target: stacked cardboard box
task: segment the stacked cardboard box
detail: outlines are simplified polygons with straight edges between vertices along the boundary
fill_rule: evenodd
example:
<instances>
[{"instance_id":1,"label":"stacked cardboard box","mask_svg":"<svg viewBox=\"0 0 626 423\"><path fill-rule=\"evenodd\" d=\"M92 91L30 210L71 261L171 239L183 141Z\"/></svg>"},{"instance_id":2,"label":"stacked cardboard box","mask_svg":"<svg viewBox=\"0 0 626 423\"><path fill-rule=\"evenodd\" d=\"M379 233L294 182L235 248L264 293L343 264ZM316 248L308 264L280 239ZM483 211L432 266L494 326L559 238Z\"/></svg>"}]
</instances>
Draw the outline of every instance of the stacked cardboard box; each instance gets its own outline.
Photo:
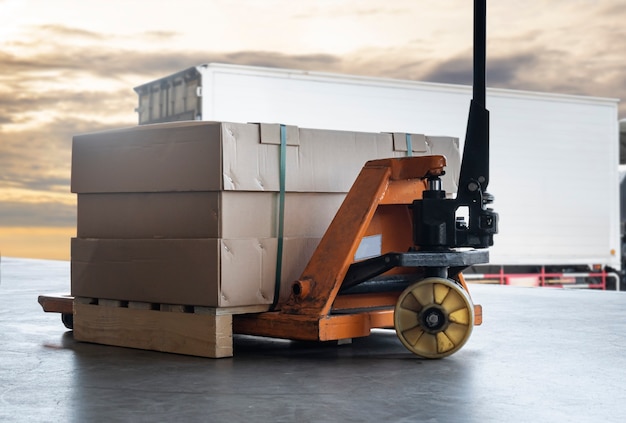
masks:
<instances>
[{"instance_id":1,"label":"stacked cardboard box","mask_svg":"<svg viewBox=\"0 0 626 423\"><path fill-rule=\"evenodd\" d=\"M297 279L364 163L372 159L407 155L407 134L362 133L305 129L288 126L281 146L280 125L207 122L186 122L149 125L77 136L73 140L72 191L78 195L77 238L72 240L72 296L158 303L219 307L271 304L274 298L277 265L281 270L280 295L288 295L290 283ZM455 193L459 160L458 139L410 135L413 155L444 154L449 162L443 187ZM277 257L279 216L283 219L283 256ZM284 213L279 213L281 176L285 180ZM281 170L281 154L287 165Z\"/></svg>"}]
</instances>

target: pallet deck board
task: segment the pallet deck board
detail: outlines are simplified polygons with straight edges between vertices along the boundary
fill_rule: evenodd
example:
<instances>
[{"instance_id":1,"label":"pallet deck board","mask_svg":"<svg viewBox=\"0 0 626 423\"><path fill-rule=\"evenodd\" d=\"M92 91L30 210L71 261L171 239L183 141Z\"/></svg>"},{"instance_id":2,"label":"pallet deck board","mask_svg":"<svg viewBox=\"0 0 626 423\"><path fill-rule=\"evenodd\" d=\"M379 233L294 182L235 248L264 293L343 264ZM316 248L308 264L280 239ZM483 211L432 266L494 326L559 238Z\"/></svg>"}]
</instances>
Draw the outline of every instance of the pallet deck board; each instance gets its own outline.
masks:
<instances>
[{"instance_id":1,"label":"pallet deck board","mask_svg":"<svg viewBox=\"0 0 626 423\"><path fill-rule=\"evenodd\" d=\"M232 314L265 311L266 307L253 306L249 307L221 308L198 307L174 305L154 305L149 303L129 302L77 297L74 302L74 338L79 341L109 345L212 358L233 357L232 324Z\"/></svg>"}]
</instances>

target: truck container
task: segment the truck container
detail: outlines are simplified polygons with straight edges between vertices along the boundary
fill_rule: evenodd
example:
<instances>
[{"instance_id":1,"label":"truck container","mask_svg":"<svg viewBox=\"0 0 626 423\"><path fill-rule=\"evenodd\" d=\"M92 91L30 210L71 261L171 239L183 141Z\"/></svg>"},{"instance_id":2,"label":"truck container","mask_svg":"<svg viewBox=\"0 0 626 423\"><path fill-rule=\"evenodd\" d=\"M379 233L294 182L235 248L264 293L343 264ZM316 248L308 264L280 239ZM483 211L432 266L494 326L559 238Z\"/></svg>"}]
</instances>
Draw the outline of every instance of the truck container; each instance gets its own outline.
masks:
<instances>
[{"instance_id":1,"label":"truck container","mask_svg":"<svg viewBox=\"0 0 626 423\"><path fill-rule=\"evenodd\" d=\"M619 131L617 99L487 88L487 107L490 111L491 150L490 155L490 193L495 196L494 208L500 215L499 232L490 251L490 265L471 268L467 275L514 284L604 287L617 287L621 258L619 176ZM469 86L281 69L210 63L192 67L137 87L139 124L184 120L279 123L309 128L373 132L416 133L457 137L463 142L472 90Z\"/></svg>"}]
</instances>

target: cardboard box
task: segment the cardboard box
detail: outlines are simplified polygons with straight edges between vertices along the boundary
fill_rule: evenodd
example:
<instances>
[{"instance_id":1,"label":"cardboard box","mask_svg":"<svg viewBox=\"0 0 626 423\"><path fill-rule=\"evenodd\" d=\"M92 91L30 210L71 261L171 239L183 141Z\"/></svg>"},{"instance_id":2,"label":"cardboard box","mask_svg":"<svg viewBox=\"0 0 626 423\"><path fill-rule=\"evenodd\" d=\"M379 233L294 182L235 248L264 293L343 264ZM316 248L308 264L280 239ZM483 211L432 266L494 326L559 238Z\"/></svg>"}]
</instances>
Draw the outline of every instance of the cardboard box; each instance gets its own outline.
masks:
<instances>
[{"instance_id":1,"label":"cardboard box","mask_svg":"<svg viewBox=\"0 0 626 423\"><path fill-rule=\"evenodd\" d=\"M175 192L187 191L279 191L280 125L207 122L183 122L149 125L75 136L73 142L71 191L75 193ZM285 151L286 161L286 192L336 192L347 193L365 163L373 159L407 156L406 134L370 133L308 129L289 127ZM448 192L456 192L456 182L460 159L457 139L448 137L429 137L412 134L413 155L444 154L449 162L443 181L444 187Z\"/></svg>"},{"instance_id":2,"label":"cardboard box","mask_svg":"<svg viewBox=\"0 0 626 423\"><path fill-rule=\"evenodd\" d=\"M140 238L267 238L277 237L278 192L249 192L215 191L207 192L130 193L78 194L77 233L78 238L110 238L117 239ZM345 197L344 193L286 193L285 198L284 223L284 237L321 238Z\"/></svg>"},{"instance_id":3,"label":"cardboard box","mask_svg":"<svg viewBox=\"0 0 626 423\"><path fill-rule=\"evenodd\" d=\"M268 304L273 302L277 264L281 266L280 296L290 295L291 283L299 277L319 241L364 164L369 160L408 155L407 135L318 130L287 127L286 147L281 149L280 126L275 124L246 124L211 122L181 122L150 125L75 136L73 142L71 190L78 195L78 237L72 240L72 296L158 303L222 307ZM411 134L412 155L444 154L449 160L443 184L448 191L455 193L459 159L458 140L446 137L429 137ZM281 150L286 158L286 182L283 257L276 257Z\"/></svg>"},{"instance_id":4,"label":"cardboard box","mask_svg":"<svg viewBox=\"0 0 626 423\"><path fill-rule=\"evenodd\" d=\"M165 240L127 239L123 240L107 239L85 239L73 238L71 246L72 253L71 270L71 295L78 297L101 298L162 304L174 304L217 307L231 307L264 304L271 304L274 298L277 260L276 256L277 238L255 239L171 239ZM307 238L286 238L284 242L284 254L282 262L280 296L288 296L293 282L300 276L319 240Z\"/></svg>"}]
</instances>

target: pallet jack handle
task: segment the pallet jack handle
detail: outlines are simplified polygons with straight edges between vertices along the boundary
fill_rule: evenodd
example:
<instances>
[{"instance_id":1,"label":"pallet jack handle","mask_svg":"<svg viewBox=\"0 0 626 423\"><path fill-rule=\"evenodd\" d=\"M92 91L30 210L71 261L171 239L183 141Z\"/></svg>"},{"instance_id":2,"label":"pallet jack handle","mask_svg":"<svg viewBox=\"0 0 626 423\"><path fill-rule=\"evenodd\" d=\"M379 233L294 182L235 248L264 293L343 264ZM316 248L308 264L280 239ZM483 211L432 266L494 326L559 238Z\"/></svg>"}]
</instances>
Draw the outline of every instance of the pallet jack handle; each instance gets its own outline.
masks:
<instances>
[{"instance_id":1,"label":"pallet jack handle","mask_svg":"<svg viewBox=\"0 0 626 423\"><path fill-rule=\"evenodd\" d=\"M486 108L486 0L474 0L474 30L473 97L471 101L460 171L458 190L455 199L447 198L441 187L441 181L438 176L428 177L429 187L423 194L423 198L413 202L413 242L423 250L440 251L463 247L480 248L487 248L493 244L493 236L497 233L498 215L488 205L493 202L493 196L486 192L489 181L489 112Z\"/></svg>"},{"instance_id":2,"label":"pallet jack handle","mask_svg":"<svg viewBox=\"0 0 626 423\"><path fill-rule=\"evenodd\" d=\"M478 188L485 194L489 181L489 112L486 108L486 0L474 0L473 81L473 97L471 101L459 180L459 189L457 197L462 201L467 201Z\"/></svg>"}]
</instances>

